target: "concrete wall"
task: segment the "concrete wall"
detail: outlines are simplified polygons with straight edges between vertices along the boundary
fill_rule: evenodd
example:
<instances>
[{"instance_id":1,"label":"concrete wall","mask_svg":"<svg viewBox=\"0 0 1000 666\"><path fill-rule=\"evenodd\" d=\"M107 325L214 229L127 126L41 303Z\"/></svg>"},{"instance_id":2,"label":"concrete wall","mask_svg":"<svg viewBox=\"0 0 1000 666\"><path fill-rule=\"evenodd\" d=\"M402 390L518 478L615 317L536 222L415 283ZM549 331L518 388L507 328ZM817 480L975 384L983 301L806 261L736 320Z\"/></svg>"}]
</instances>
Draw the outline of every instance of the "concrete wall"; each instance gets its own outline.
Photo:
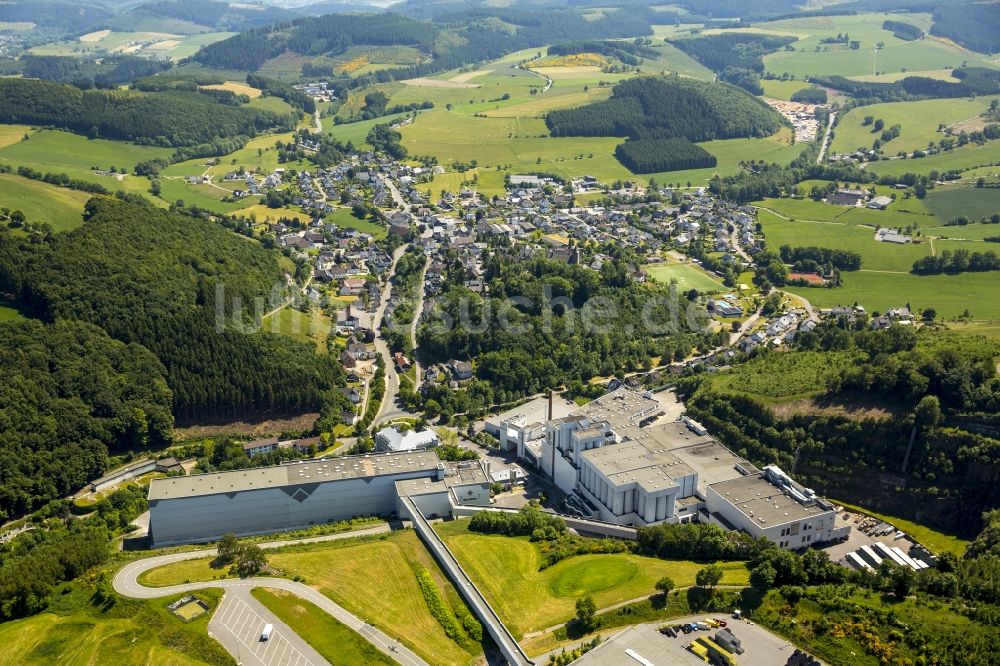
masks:
<instances>
[{"instance_id":1,"label":"concrete wall","mask_svg":"<svg viewBox=\"0 0 1000 666\"><path fill-rule=\"evenodd\" d=\"M429 476L428 471L415 471L382 476L335 480L237 492L150 501L150 536L155 546L212 541L229 532L239 535L261 534L366 515L390 515L396 511L395 481Z\"/></svg>"},{"instance_id":2,"label":"concrete wall","mask_svg":"<svg viewBox=\"0 0 1000 666\"><path fill-rule=\"evenodd\" d=\"M135 463L124 468L115 473L106 476L91 482L91 491L98 492L139 476L155 470L157 462L156 460L150 460L142 463Z\"/></svg>"},{"instance_id":3,"label":"concrete wall","mask_svg":"<svg viewBox=\"0 0 1000 666\"><path fill-rule=\"evenodd\" d=\"M558 452L556 452L553 479L556 485L565 493L570 493L576 487L578 478L578 472L571 462Z\"/></svg>"}]
</instances>

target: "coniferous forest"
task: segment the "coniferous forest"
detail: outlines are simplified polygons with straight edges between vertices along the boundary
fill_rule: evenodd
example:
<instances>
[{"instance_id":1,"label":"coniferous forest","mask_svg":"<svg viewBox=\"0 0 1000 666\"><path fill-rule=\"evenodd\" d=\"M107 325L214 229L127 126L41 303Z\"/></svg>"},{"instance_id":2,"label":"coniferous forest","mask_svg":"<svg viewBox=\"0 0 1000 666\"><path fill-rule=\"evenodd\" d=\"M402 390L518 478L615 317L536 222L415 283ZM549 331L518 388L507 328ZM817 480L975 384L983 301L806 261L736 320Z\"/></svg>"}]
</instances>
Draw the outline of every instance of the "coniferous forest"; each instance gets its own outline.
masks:
<instances>
[{"instance_id":1,"label":"coniferous forest","mask_svg":"<svg viewBox=\"0 0 1000 666\"><path fill-rule=\"evenodd\" d=\"M23 305L45 320L78 320L97 324L115 339L147 348L162 362L173 397L173 410L179 419L217 419L269 413L317 411L337 402L344 376L342 368L332 358L316 355L312 347L272 333L254 332L254 298L263 298L262 309L272 310L285 295L279 291L285 282L275 254L210 222L146 206L99 197L87 203L88 222L76 230L34 241L6 232L0 235L0 280L5 289L15 294ZM264 291L278 284L274 295Z\"/></svg>"},{"instance_id":2,"label":"coniferous forest","mask_svg":"<svg viewBox=\"0 0 1000 666\"><path fill-rule=\"evenodd\" d=\"M90 136L154 145L176 147L209 143L221 138L240 135L253 136L271 129L293 129L296 119L293 115L276 113L239 104L231 93L222 95L185 92L148 93L112 90L81 90L74 86L46 81L4 78L0 82L0 122L47 125Z\"/></svg>"}]
</instances>

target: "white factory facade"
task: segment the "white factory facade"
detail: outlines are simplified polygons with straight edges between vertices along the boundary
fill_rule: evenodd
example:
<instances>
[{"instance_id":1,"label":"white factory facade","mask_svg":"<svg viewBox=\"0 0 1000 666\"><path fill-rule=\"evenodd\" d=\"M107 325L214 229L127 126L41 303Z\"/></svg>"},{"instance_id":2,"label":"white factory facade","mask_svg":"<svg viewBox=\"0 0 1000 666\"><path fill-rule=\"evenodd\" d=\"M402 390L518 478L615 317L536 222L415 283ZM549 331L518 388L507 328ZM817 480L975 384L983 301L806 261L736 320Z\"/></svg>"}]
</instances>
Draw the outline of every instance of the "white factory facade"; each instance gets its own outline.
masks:
<instances>
[{"instance_id":1,"label":"white factory facade","mask_svg":"<svg viewBox=\"0 0 1000 666\"><path fill-rule=\"evenodd\" d=\"M489 505L489 475L477 462L452 464L441 462L433 451L357 456L303 461L269 467L154 479L149 486L150 538L154 547L212 541L230 532L242 536L287 530L368 515L389 516L397 513L400 494L408 494L427 517L447 516L455 505L484 506Z\"/></svg>"},{"instance_id":2,"label":"white factory facade","mask_svg":"<svg viewBox=\"0 0 1000 666\"><path fill-rule=\"evenodd\" d=\"M686 417L679 420L666 420L657 397L622 387L578 408L568 409L563 402L555 409L551 398L546 412L544 398L497 417L486 428L497 435L503 449L516 450L518 457L552 480L567 496L567 509L580 516L622 525L644 526L664 522L707 522L772 540L782 548L798 549L847 537L849 527L836 527L834 507L772 465L761 471L710 436L702 425Z\"/></svg>"}]
</instances>

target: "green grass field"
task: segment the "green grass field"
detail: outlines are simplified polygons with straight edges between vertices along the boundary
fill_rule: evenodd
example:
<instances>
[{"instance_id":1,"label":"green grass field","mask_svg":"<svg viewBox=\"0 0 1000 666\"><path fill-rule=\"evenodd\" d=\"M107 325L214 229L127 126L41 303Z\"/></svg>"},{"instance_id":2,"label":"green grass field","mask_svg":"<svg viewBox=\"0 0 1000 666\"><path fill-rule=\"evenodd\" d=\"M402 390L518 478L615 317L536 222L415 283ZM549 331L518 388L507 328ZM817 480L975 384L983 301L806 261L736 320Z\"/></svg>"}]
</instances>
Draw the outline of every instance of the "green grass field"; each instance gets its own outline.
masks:
<instances>
[{"instance_id":1,"label":"green grass field","mask_svg":"<svg viewBox=\"0 0 1000 666\"><path fill-rule=\"evenodd\" d=\"M924 202L926 206L942 222L961 216L965 216L971 219L977 219L1000 212L1000 188L979 188L964 184L952 186L940 186L928 192ZM985 235L1000 235L1000 228L993 225L975 225L979 227L992 228L992 232ZM949 228L951 237L961 238L965 236L953 235L965 229Z\"/></svg>"},{"instance_id":2,"label":"green grass field","mask_svg":"<svg viewBox=\"0 0 1000 666\"><path fill-rule=\"evenodd\" d=\"M62 231L74 228L83 224L82 214L85 202L92 196L87 193L59 187L9 174L0 174L0 207L23 211L29 223L47 223L56 231Z\"/></svg>"},{"instance_id":3,"label":"green grass field","mask_svg":"<svg viewBox=\"0 0 1000 666\"><path fill-rule=\"evenodd\" d=\"M841 16L820 16L758 23L753 30L800 37L793 45L794 51L779 51L764 57L766 69L778 75L788 72L800 80L817 75L869 76L878 73L894 73L948 69L960 66L964 62L974 66L997 67L987 56L970 52L947 42L928 37L917 41L900 40L880 26L888 15L867 13ZM892 18L919 26L927 30L930 24L930 16L926 14L894 14ZM860 41L860 48L855 50L844 44L820 44L821 39L835 36L839 33L848 33L851 39ZM875 45L881 42L885 47L876 52Z\"/></svg>"},{"instance_id":4,"label":"green grass field","mask_svg":"<svg viewBox=\"0 0 1000 666\"><path fill-rule=\"evenodd\" d=\"M0 148L0 163L16 167L27 166L41 172L65 173L72 177L100 184L111 190L122 189L131 190L148 188L148 179L128 175L121 181L109 176L97 175L92 171L92 167L108 170L113 166L131 172L138 162L156 158L168 159L174 149L143 146L128 143L98 139L90 139L64 131L54 130L42 130L33 135L30 139Z\"/></svg>"},{"instance_id":5,"label":"green grass field","mask_svg":"<svg viewBox=\"0 0 1000 666\"><path fill-rule=\"evenodd\" d=\"M218 643L207 636L208 613L188 623L183 622L168 611L166 605L178 597L145 601L121 599L107 611L91 605L89 597L92 592L77 581L64 587L69 593L56 596L52 610L32 617L0 624L0 663L27 666L58 664L62 666L92 666L96 664L125 664L137 666L198 666L229 663L229 656ZM218 591L209 590L198 594L214 610L220 598Z\"/></svg>"},{"instance_id":6,"label":"green grass field","mask_svg":"<svg viewBox=\"0 0 1000 666\"><path fill-rule=\"evenodd\" d=\"M875 230L865 226L829 223L782 220L762 210L759 215L769 247L776 249L783 245L800 246L817 246L858 252L862 257L862 270L909 272L916 260L931 254L930 242L903 245L874 241Z\"/></svg>"},{"instance_id":7,"label":"green grass field","mask_svg":"<svg viewBox=\"0 0 1000 666\"><path fill-rule=\"evenodd\" d=\"M791 96L798 91L812 87L808 82L792 80L785 81L774 79L772 80L763 80L761 81L764 92L764 97L785 100L790 100Z\"/></svg>"},{"instance_id":8,"label":"green grass field","mask_svg":"<svg viewBox=\"0 0 1000 666\"><path fill-rule=\"evenodd\" d=\"M395 663L356 633L311 603L303 601L298 597L284 591L259 588L252 591L252 595L272 611L284 622L293 628L298 635L314 648L332 664L347 666L387 665Z\"/></svg>"},{"instance_id":9,"label":"green grass field","mask_svg":"<svg viewBox=\"0 0 1000 666\"><path fill-rule=\"evenodd\" d=\"M910 152L926 148L929 142L937 142L946 135L937 131L940 124L947 126L976 117L988 109L995 96L970 99L942 99L878 104L854 108L839 120L830 149L837 153L849 153L858 148L871 148L873 141L880 136L881 132L872 133L872 126L862 126L863 119L869 115L884 121L886 128L896 124L901 125L901 132L899 137L883 145L882 151L890 155L902 151Z\"/></svg>"},{"instance_id":10,"label":"green grass field","mask_svg":"<svg viewBox=\"0 0 1000 666\"><path fill-rule=\"evenodd\" d=\"M288 576L300 575L311 585L356 615L396 637L431 664L465 666L475 656L448 638L430 613L417 584L411 565L416 564L429 570L447 602L453 607L462 602L412 529L377 538L336 541L299 546L268 553L269 564L285 571ZM144 584L162 586L181 582L210 580L225 574L224 570L211 569L208 558L177 563L146 572L140 579ZM377 563L378 575L373 575L373 563Z\"/></svg>"},{"instance_id":11,"label":"green grass field","mask_svg":"<svg viewBox=\"0 0 1000 666\"><path fill-rule=\"evenodd\" d=\"M939 318L958 318L967 308L974 319L991 321L1000 320L1000 299L995 298L1000 291L1000 273L994 272L951 275L919 276L908 274L861 272L843 273L843 286L833 289L787 287L789 291L807 298L814 306L824 308L858 303L871 310L884 311L888 308L909 304L915 312L928 307L935 307Z\"/></svg>"},{"instance_id":12,"label":"green grass field","mask_svg":"<svg viewBox=\"0 0 1000 666\"><path fill-rule=\"evenodd\" d=\"M705 565L693 562L661 560L630 554L598 554L571 557L541 571L542 556L538 546L527 539L467 532L467 521L454 521L436 527L471 577L484 593L511 631L517 636L567 621L573 616L576 600L591 594L599 609L655 593L655 582L668 574L678 587L693 585L696 572ZM742 563L723 563L725 574L721 584L741 584L746 582L748 573Z\"/></svg>"},{"instance_id":13,"label":"green grass field","mask_svg":"<svg viewBox=\"0 0 1000 666\"><path fill-rule=\"evenodd\" d=\"M717 292L727 290L720 281L694 265L678 263L660 263L658 264L650 264L643 267L652 279L667 284L676 278L679 290L686 291L693 288L703 292Z\"/></svg>"},{"instance_id":14,"label":"green grass field","mask_svg":"<svg viewBox=\"0 0 1000 666\"><path fill-rule=\"evenodd\" d=\"M286 307L274 315L263 320L262 330L279 334L286 335L302 342L310 343L315 345L317 353L323 354L327 353L327 340L330 336L332 323L331 319L315 309L307 313L301 312L291 307Z\"/></svg>"},{"instance_id":15,"label":"green grass field","mask_svg":"<svg viewBox=\"0 0 1000 666\"><path fill-rule=\"evenodd\" d=\"M358 231L371 234L377 238L384 238L387 234L387 228L381 225L366 219L360 219L354 216L351 210L347 208L341 208L328 215L324 218L327 222L331 222L342 228L348 228L357 229Z\"/></svg>"},{"instance_id":16,"label":"green grass field","mask_svg":"<svg viewBox=\"0 0 1000 666\"><path fill-rule=\"evenodd\" d=\"M879 176L888 175L898 176L907 173L928 174L932 171L942 172L952 170L964 171L970 169L1000 163L1000 139L980 145L968 144L950 151L916 159L897 159L883 160L869 163L866 169Z\"/></svg>"}]
</instances>

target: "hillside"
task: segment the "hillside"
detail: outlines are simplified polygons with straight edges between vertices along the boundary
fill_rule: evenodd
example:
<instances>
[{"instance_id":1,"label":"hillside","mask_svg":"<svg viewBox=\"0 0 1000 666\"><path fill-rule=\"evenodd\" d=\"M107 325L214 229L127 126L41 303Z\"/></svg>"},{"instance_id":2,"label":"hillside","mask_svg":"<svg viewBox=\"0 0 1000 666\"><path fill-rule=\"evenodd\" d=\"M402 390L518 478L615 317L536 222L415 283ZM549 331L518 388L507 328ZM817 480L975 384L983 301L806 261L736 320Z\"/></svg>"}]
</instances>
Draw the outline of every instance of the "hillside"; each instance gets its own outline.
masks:
<instances>
[{"instance_id":1,"label":"hillside","mask_svg":"<svg viewBox=\"0 0 1000 666\"><path fill-rule=\"evenodd\" d=\"M254 307L271 309L273 300L283 298L284 276L278 265L277 254L232 233L215 223L112 199L96 198L87 203L87 224L72 231L47 237L43 242L29 242L9 233L0 236L0 283L18 296L22 304L47 319L87 321L102 326L113 338L149 348L165 366L173 397L174 414L183 419L229 417L251 414L316 411L336 400L333 389L344 380L343 369L327 356L315 356L313 347L270 333L253 332Z\"/></svg>"},{"instance_id":2,"label":"hillside","mask_svg":"<svg viewBox=\"0 0 1000 666\"><path fill-rule=\"evenodd\" d=\"M934 13L934 22L931 28L931 34L949 39L972 50L988 54L1000 52L1000 2L987 2L965 3L936 9Z\"/></svg>"},{"instance_id":3,"label":"hillside","mask_svg":"<svg viewBox=\"0 0 1000 666\"><path fill-rule=\"evenodd\" d=\"M237 136L253 136L271 129L292 129L295 117L243 105L230 93L213 92L195 93L182 92L156 93L110 90L81 90L73 86L46 81L5 78L0 80L0 122L48 125L95 138L99 137L155 145L178 147L209 143L221 138Z\"/></svg>"},{"instance_id":4,"label":"hillside","mask_svg":"<svg viewBox=\"0 0 1000 666\"><path fill-rule=\"evenodd\" d=\"M728 84L707 82L675 76L662 77L641 77L617 83L609 100L573 109L551 111L546 117L546 123L552 135L557 137L578 136L628 137L628 141L615 152L618 159L636 173L714 166L714 158L702 149L689 143L709 140L770 136L782 126L782 118L768 106L737 87ZM674 140L668 145L659 142L666 139Z\"/></svg>"},{"instance_id":5,"label":"hillside","mask_svg":"<svg viewBox=\"0 0 1000 666\"><path fill-rule=\"evenodd\" d=\"M237 31L270 24L294 17L289 11L274 6L218 2L210 0L165 0L141 5L114 17L108 24L111 29L128 32L152 31L161 32L175 32L183 34L222 31Z\"/></svg>"},{"instance_id":6,"label":"hillside","mask_svg":"<svg viewBox=\"0 0 1000 666\"><path fill-rule=\"evenodd\" d=\"M79 322L59 322L49 325L34 321L0 324L0 443L0 520L30 512L46 502L65 496L104 472L110 450L123 450L170 442L173 419L170 412L171 393L167 386L164 368L149 351L138 345L127 345L112 339L96 326Z\"/></svg>"}]
</instances>

